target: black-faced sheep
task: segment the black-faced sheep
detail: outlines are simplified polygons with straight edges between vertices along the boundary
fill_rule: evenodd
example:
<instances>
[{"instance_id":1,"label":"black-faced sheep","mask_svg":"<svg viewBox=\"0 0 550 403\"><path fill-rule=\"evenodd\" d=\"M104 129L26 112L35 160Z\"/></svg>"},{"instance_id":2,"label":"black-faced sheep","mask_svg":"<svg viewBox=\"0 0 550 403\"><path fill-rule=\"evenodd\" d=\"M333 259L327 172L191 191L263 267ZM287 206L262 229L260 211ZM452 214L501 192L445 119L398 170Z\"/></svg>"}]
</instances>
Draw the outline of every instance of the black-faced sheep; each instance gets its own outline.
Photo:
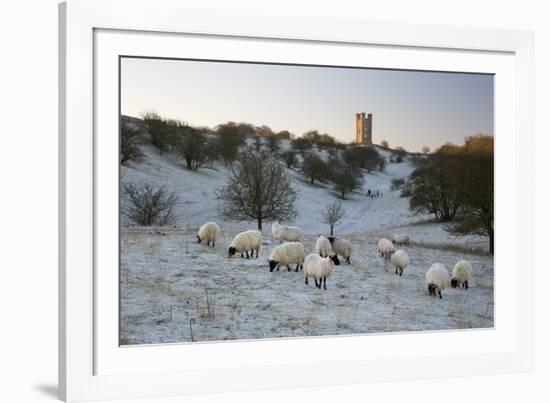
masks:
<instances>
[{"instance_id":1,"label":"black-faced sheep","mask_svg":"<svg viewBox=\"0 0 550 403\"><path fill-rule=\"evenodd\" d=\"M316 252L322 257L327 257L333 253L332 247L330 241L325 237L321 235L317 238L316 245Z\"/></svg>"},{"instance_id":2,"label":"black-faced sheep","mask_svg":"<svg viewBox=\"0 0 550 403\"><path fill-rule=\"evenodd\" d=\"M468 289L469 287L469 281L471 277L473 269L471 265L468 261L464 260L459 260L452 269L451 287L454 288L462 286L463 288Z\"/></svg>"},{"instance_id":3,"label":"black-faced sheep","mask_svg":"<svg viewBox=\"0 0 550 403\"><path fill-rule=\"evenodd\" d=\"M381 238L377 243L379 254L385 258L388 259L394 251L395 250L393 244L389 240L385 238Z\"/></svg>"},{"instance_id":4,"label":"black-faced sheep","mask_svg":"<svg viewBox=\"0 0 550 403\"><path fill-rule=\"evenodd\" d=\"M201 243L205 241L209 247L211 241L213 247L215 246L215 242L220 234L220 227L214 222L209 222L202 225L199 229L197 236L198 243Z\"/></svg>"},{"instance_id":5,"label":"black-faced sheep","mask_svg":"<svg viewBox=\"0 0 550 403\"><path fill-rule=\"evenodd\" d=\"M335 266L340 264L338 257L334 254L332 254L328 257L324 258L314 253L306 257L303 265L305 281L306 286L308 283L308 278L310 277L314 278L315 286L320 289L322 284L326 291L326 279L331 276L335 269Z\"/></svg>"},{"instance_id":6,"label":"black-faced sheep","mask_svg":"<svg viewBox=\"0 0 550 403\"><path fill-rule=\"evenodd\" d=\"M438 294L441 299L442 297L441 291L447 287L449 283L449 275L447 270L443 264L439 263L434 263L428 270L426 273L426 281L428 286L428 290L429 294L435 297Z\"/></svg>"},{"instance_id":7,"label":"black-faced sheep","mask_svg":"<svg viewBox=\"0 0 550 403\"><path fill-rule=\"evenodd\" d=\"M279 270L280 265L286 265L289 272L291 269L289 264L296 264L295 272L298 272L299 268L303 268L304 258L304 247L301 243L297 242L286 242L274 248L270 256L269 261L270 273L275 269Z\"/></svg>"},{"instance_id":8,"label":"black-faced sheep","mask_svg":"<svg viewBox=\"0 0 550 403\"><path fill-rule=\"evenodd\" d=\"M249 256L248 251L251 251L252 257L254 257L254 251L256 251L256 258L258 258L262 242L262 236L260 231L254 230L248 230L238 234L234 237L228 250L229 258L237 253L241 253L241 258L245 253L248 260Z\"/></svg>"},{"instance_id":9,"label":"black-faced sheep","mask_svg":"<svg viewBox=\"0 0 550 403\"><path fill-rule=\"evenodd\" d=\"M348 264L351 264L350 259L352 252L352 244L350 241L343 238L337 238L333 236L329 236L328 239L331 244L333 252L337 255L341 255Z\"/></svg>"},{"instance_id":10,"label":"black-faced sheep","mask_svg":"<svg viewBox=\"0 0 550 403\"><path fill-rule=\"evenodd\" d=\"M398 276L402 276L403 272L403 271L408 265L410 260L408 255L406 251L402 250L397 250L396 252L392 254L390 260L392 264L395 268L395 273L400 275Z\"/></svg>"}]
</instances>

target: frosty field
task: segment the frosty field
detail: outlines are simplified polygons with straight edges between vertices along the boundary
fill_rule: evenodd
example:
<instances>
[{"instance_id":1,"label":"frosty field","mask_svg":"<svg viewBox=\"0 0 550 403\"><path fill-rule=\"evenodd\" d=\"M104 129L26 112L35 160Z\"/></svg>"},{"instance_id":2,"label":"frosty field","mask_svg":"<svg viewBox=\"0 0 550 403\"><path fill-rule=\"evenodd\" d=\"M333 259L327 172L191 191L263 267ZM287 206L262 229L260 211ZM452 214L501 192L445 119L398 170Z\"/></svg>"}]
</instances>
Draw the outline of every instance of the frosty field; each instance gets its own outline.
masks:
<instances>
[{"instance_id":1,"label":"frosty field","mask_svg":"<svg viewBox=\"0 0 550 403\"><path fill-rule=\"evenodd\" d=\"M196 172L186 171L179 162L158 154L152 147L144 147L145 162L121 167L122 183L146 181L165 186L176 193L179 199L175 225L163 227L132 227L123 218L121 232L120 300L121 344L164 343L350 334L405 331L465 329L494 327L493 291L494 277L493 257L489 255L487 240L476 236L452 236L427 215L413 216L408 209L408 200L391 189L391 179L408 177L414 168L409 162L389 163L384 172L365 173L363 189L341 202L347 214L342 223L336 226L335 233L353 242L351 264L342 263L327 281L327 290L318 290L312 282L305 286L303 272L288 272L284 266L277 272L269 273L268 258L274 245L271 234L271 222L264 222L263 235L264 243L258 259L227 258L227 248L233 236L243 229L255 229L255 223L223 221L213 190L224 184L224 168L220 165ZM329 185L311 185L297 172L289 170L296 193L297 218L290 225L299 225L307 235L304 243L306 254L314 252L315 239L320 234L327 234L328 226L321 221L320 210L336 198ZM429 297L425 282L425 271L435 262L443 263L449 271L461 259L470 260L475 271L468 290L447 288L443 292L443 299ZM391 268L384 268L384 259L378 256L376 243L380 237L390 238L400 231L411 235L411 244L406 249L412 261L400 278ZM214 248L198 244L195 236L199 226L208 221L217 221L223 233ZM382 191L383 197L371 199L364 195L368 189Z\"/></svg>"}]
</instances>

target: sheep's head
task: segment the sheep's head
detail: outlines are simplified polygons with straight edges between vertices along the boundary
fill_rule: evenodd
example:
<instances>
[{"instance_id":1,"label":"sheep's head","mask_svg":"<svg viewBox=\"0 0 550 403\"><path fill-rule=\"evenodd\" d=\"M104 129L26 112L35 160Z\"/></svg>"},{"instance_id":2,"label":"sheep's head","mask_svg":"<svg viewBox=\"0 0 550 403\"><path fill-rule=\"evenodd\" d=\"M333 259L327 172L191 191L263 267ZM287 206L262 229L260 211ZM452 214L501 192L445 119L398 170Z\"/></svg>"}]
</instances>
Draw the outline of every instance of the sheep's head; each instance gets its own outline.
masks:
<instances>
[{"instance_id":1,"label":"sheep's head","mask_svg":"<svg viewBox=\"0 0 550 403\"><path fill-rule=\"evenodd\" d=\"M437 287L435 284L431 283L428 286L429 295L436 297Z\"/></svg>"},{"instance_id":2,"label":"sheep's head","mask_svg":"<svg viewBox=\"0 0 550 403\"><path fill-rule=\"evenodd\" d=\"M335 239L335 238L334 236L330 236L327 238L331 244L333 244Z\"/></svg>"},{"instance_id":3,"label":"sheep's head","mask_svg":"<svg viewBox=\"0 0 550 403\"><path fill-rule=\"evenodd\" d=\"M452 288L456 288L458 285L458 280L454 278L452 278L450 283Z\"/></svg>"},{"instance_id":4,"label":"sheep's head","mask_svg":"<svg viewBox=\"0 0 550 403\"><path fill-rule=\"evenodd\" d=\"M201 243L202 240L201 239L199 235L197 235L197 243Z\"/></svg>"},{"instance_id":5,"label":"sheep's head","mask_svg":"<svg viewBox=\"0 0 550 403\"><path fill-rule=\"evenodd\" d=\"M228 253L229 257L234 256L236 252L236 248L232 246L230 248L229 246Z\"/></svg>"},{"instance_id":6,"label":"sheep's head","mask_svg":"<svg viewBox=\"0 0 550 403\"><path fill-rule=\"evenodd\" d=\"M330 256L329 257L335 266L336 265L340 265L340 262L337 255L335 254L334 254Z\"/></svg>"},{"instance_id":7,"label":"sheep's head","mask_svg":"<svg viewBox=\"0 0 550 403\"><path fill-rule=\"evenodd\" d=\"M269 263L270 272L274 272L273 271L276 267L279 262L274 260L270 260Z\"/></svg>"}]
</instances>

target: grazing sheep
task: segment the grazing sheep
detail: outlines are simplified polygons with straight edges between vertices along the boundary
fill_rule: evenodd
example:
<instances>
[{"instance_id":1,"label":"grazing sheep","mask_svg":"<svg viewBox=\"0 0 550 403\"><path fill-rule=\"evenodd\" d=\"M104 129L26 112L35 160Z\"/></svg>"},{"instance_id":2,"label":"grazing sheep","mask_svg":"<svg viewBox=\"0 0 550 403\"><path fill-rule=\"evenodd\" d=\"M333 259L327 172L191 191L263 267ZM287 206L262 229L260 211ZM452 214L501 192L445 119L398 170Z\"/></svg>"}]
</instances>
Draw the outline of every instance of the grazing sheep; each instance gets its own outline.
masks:
<instances>
[{"instance_id":1,"label":"grazing sheep","mask_svg":"<svg viewBox=\"0 0 550 403\"><path fill-rule=\"evenodd\" d=\"M304 247L301 243L297 242L286 242L274 248L270 256L269 261L269 267L271 273L276 268L278 272L280 265L286 265L289 271L291 270L289 264L296 264L296 268L295 271L298 272L299 268L303 268L304 258Z\"/></svg>"},{"instance_id":2,"label":"grazing sheep","mask_svg":"<svg viewBox=\"0 0 550 403\"><path fill-rule=\"evenodd\" d=\"M326 238L324 236L320 235L317 240L316 245L316 252L322 257L327 257L333 253L332 247L330 241Z\"/></svg>"},{"instance_id":3,"label":"grazing sheep","mask_svg":"<svg viewBox=\"0 0 550 403\"><path fill-rule=\"evenodd\" d=\"M333 252L337 255L341 255L345 260L349 264L351 264L350 259L352 251L352 243L344 238L335 238L333 235L327 238L331 244Z\"/></svg>"},{"instance_id":4,"label":"grazing sheep","mask_svg":"<svg viewBox=\"0 0 550 403\"><path fill-rule=\"evenodd\" d=\"M306 257L303 265L305 281L305 284L308 285L308 277L314 277L315 285L320 290L322 283L326 291L326 281L327 277L330 277L335 269L334 265L339 265L340 263L337 256L333 253L328 257L324 258L314 253Z\"/></svg>"},{"instance_id":5,"label":"grazing sheep","mask_svg":"<svg viewBox=\"0 0 550 403\"><path fill-rule=\"evenodd\" d=\"M234 237L228 250L229 257L233 256L236 253L240 253L242 258L245 253L248 260L249 256L248 251L252 251L252 257L254 257L254 251L256 251L256 258L258 258L262 242L262 236L260 231L254 230L248 230L238 234Z\"/></svg>"},{"instance_id":6,"label":"grazing sheep","mask_svg":"<svg viewBox=\"0 0 550 403\"><path fill-rule=\"evenodd\" d=\"M435 297L438 293L441 300L442 296L441 291L447 287L449 282L449 275L447 270L443 264L439 263L434 263L428 270L426 273L426 281L428 285L428 290L429 294Z\"/></svg>"},{"instance_id":7,"label":"grazing sheep","mask_svg":"<svg viewBox=\"0 0 550 403\"><path fill-rule=\"evenodd\" d=\"M452 270L451 287L454 288L462 286L463 288L468 289L469 285L468 284L472 274L473 269L471 265L468 261L464 260L459 260L455 265Z\"/></svg>"},{"instance_id":8,"label":"grazing sheep","mask_svg":"<svg viewBox=\"0 0 550 403\"><path fill-rule=\"evenodd\" d=\"M284 241L294 242L298 242L302 240L303 234L300 228L295 226L284 226L280 225L276 220L272 225L272 234L274 240L278 240L280 243Z\"/></svg>"},{"instance_id":9,"label":"grazing sheep","mask_svg":"<svg viewBox=\"0 0 550 403\"><path fill-rule=\"evenodd\" d=\"M402 276L404 268L408 266L410 260L408 255L406 251L402 250L397 250L396 252L391 255L391 259L390 259L392 264L395 268L395 273L400 275L398 276Z\"/></svg>"},{"instance_id":10,"label":"grazing sheep","mask_svg":"<svg viewBox=\"0 0 550 403\"><path fill-rule=\"evenodd\" d=\"M220 227L214 222L209 222L202 225L199 230L197 236L198 243L205 241L207 242L207 246L209 246L211 241L214 248L215 242L220 234Z\"/></svg>"},{"instance_id":11,"label":"grazing sheep","mask_svg":"<svg viewBox=\"0 0 550 403\"><path fill-rule=\"evenodd\" d=\"M392 244L396 246L400 246L404 245L408 246L410 242L410 238L408 234L402 233L404 234L394 234L393 237Z\"/></svg>"},{"instance_id":12,"label":"grazing sheep","mask_svg":"<svg viewBox=\"0 0 550 403\"><path fill-rule=\"evenodd\" d=\"M394 251L394 247L392 243L392 242L385 238L381 238L378 242L378 250L381 256L385 257L386 259L390 259L389 258Z\"/></svg>"}]
</instances>

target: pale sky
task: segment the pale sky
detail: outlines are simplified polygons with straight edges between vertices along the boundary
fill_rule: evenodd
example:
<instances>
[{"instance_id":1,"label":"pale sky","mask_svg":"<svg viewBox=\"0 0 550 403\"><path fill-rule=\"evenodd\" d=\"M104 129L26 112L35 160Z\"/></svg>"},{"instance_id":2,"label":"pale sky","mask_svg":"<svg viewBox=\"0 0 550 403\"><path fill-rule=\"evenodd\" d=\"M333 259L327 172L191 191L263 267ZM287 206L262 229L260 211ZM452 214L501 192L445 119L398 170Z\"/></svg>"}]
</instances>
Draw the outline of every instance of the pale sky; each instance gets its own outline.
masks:
<instances>
[{"instance_id":1,"label":"pale sky","mask_svg":"<svg viewBox=\"0 0 550 403\"><path fill-rule=\"evenodd\" d=\"M355 112L373 113L373 142L378 144L386 139L392 147L402 146L411 151L419 151L424 144L433 149L447 142L462 144L464 137L478 133L493 134L494 100L493 75L348 68L342 67L321 67L155 59L123 58L121 62L121 114L139 117L143 111L155 111L164 117L182 120L193 126L214 126L229 121L251 123L255 125L267 125L275 131L287 130L297 135L315 129L322 133L328 133L343 142L353 141L355 131Z\"/></svg>"}]
</instances>

